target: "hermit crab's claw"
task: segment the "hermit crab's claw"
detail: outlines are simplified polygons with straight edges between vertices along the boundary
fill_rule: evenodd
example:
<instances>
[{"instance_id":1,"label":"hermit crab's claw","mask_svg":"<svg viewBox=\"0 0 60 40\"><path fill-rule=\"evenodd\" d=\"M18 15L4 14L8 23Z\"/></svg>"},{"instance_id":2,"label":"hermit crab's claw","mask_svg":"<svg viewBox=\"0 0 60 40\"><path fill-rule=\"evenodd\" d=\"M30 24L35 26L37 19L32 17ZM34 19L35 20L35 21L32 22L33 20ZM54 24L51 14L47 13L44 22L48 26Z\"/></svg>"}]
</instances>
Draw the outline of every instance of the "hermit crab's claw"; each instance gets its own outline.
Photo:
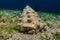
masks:
<instances>
[{"instance_id":1,"label":"hermit crab's claw","mask_svg":"<svg viewBox=\"0 0 60 40\"><path fill-rule=\"evenodd\" d=\"M29 31L28 30L28 34L33 34L37 32L33 29Z\"/></svg>"}]
</instances>

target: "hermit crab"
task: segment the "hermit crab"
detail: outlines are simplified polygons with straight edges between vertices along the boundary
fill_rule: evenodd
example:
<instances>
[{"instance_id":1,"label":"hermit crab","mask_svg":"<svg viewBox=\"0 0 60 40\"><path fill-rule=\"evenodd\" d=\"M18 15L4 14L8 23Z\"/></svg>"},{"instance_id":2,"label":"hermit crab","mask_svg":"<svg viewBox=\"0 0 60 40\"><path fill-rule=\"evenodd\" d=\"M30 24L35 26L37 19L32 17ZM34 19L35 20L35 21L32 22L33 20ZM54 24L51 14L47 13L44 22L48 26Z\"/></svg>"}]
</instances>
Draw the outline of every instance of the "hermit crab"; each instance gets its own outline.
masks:
<instances>
[{"instance_id":1,"label":"hermit crab","mask_svg":"<svg viewBox=\"0 0 60 40\"><path fill-rule=\"evenodd\" d=\"M33 9L28 6L25 6L27 7L23 10L23 14L22 12L20 19L19 17L19 25L20 31L22 31L24 33L32 34L40 32L44 31L42 30L46 31L45 26L47 25L43 23L41 19L38 15Z\"/></svg>"}]
</instances>

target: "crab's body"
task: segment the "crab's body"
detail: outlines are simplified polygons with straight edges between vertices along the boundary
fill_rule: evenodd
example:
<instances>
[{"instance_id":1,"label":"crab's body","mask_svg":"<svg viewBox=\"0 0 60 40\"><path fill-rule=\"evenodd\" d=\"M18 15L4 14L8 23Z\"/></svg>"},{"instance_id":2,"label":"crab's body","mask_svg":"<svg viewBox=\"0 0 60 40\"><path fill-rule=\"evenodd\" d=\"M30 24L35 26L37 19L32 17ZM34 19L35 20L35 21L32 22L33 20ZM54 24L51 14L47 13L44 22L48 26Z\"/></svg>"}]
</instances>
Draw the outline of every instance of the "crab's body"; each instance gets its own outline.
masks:
<instances>
[{"instance_id":1,"label":"crab's body","mask_svg":"<svg viewBox=\"0 0 60 40\"><path fill-rule=\"evenodd\" d=\"M34 33L38 32L36 31L42 30L42 29L45 25L42 21L40 17L38 15L33 9L28 6L23 10L23 12L20 19L20 30L23 32L32 33L30 34Z\"/></svg>"}]
</instances>

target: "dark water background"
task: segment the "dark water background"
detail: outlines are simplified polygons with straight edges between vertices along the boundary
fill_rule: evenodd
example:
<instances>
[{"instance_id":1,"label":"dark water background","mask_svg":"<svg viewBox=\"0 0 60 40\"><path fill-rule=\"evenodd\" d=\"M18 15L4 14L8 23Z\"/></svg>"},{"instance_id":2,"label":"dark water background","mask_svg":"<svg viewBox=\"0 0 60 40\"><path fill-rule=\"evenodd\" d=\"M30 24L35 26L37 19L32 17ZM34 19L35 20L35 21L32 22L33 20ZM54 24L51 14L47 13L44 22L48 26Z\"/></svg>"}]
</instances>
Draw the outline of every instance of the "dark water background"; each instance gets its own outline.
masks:
<instances>
[{"instance_id":1,"label":"dark water background","mask_svg":"<svg viewBox=\"0 0 60 40\"><path fill-rule=\"evenodd\" d=\"M0 0L0 8L9 9L17 9L22 10L26 5L30 5L31 7L37 11L52 12L60 12L60 0Z\"/></svg>"}]
</instances>

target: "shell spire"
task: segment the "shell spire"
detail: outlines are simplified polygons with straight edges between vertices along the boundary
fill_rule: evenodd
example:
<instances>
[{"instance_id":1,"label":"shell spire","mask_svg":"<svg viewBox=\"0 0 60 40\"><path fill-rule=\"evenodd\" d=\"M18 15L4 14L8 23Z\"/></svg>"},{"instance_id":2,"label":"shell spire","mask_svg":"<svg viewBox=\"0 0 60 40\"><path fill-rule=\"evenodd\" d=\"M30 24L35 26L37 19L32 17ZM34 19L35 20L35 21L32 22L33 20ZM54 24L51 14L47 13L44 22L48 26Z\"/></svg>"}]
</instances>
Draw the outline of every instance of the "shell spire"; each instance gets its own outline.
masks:
<instances>
[{"instance_id":1,"label":"shell spire","mask_svg":"<svg viewBox=\"0 0 60 40\"><path fill-rule=\"evenodd\" d=\"M28 4L24 9L25 10L35 12Z\"/></svg>"},{"instance_id":2,"label":"shell spire","mask_svg":"<svg viewBox=\"0 0 60 40\"><path fill-rule=\"evenodd\" d=\"M27 5L23 10L22 14L23 16L28 14L32 14L30 15L34 14L38 16L36 12L29 6Z\"/></svg>"}]
</instances>

